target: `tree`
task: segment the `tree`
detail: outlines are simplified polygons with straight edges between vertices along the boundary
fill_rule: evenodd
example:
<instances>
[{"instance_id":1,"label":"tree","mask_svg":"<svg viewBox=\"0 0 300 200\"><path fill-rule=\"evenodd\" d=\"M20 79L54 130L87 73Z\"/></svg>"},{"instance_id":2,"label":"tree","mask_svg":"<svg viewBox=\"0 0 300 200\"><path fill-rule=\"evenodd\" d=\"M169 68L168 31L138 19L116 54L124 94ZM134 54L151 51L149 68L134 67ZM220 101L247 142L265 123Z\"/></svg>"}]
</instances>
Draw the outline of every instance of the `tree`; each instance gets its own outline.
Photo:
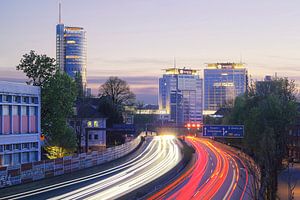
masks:
<instances>
[{"instance_id":1,"label":"tree","mask_svg":"<svg viewBox=\"0 0 300 200\"><path fill-rule=\"evenodd\" d=\"M99 112L106 116L107 118L107 127L112 127L113 123L114 124L122 123L123 122L123 118L122 113L118 108L117 106L113 105L112 100L109 96L101 96L99 100Z\"/></svg>"},{"instance_id":2,"label":"tree","mask_svg":"<svg viewBox=\"0 0 300 200\"><path fill-rule=\"evenodd\" d=\"M122 80L117 77L109 77L109 78L104 84L100 86L99 91L99 96L101 97L106 96L110 97L113 105L118 107L132 104L134 103L135 97L134 93L131 92L129 87L126 81Z\"/></svg>"},{"instance_id":3,"label":"tree","mask_svg":"<svg viewBox=\"0 0 300 200\"><path fill-rule=\"evenodd\" d=\"M57 152L65 154L73 152L76 147L76 137L75 133L71 133L72 129L67 126L67 119L73 115L73 105L76 98L77 92L75 83L67 74L58 72L44 85L42 92L42 111L41 115L42 119L42 130L46 137L47 146L54 147L58 147L55 149L62 149Z\"/></svg>"},{"instance_id":4,"label":"tree","mask_svg":"<svg viewBox=\"0 0 300 200\"><path fill-rule=\"evenodd\" d=\"M276 199L277 183L277 175L278 171L281 167L283 159L287 156L287 147L288 129L292 123L293 123L297 113L295 97L295 85L293 81L290 81L286 78L278 78L271 81L263 82L258 82L255 84L251 84L247 94L236 99L231 113L226 117L225 121L230 124L238 124L245 125L245 137L243 141L245 150L248 154L252 155L255 160L259 165L261 170L261 182L260 197L267 199Z\"/></svg>"},{"instance_id":5,"label":"tree","mask_svg":"<svg viewBox=\"0 0 300 200\"><path fill-rule=\"evenodd\" d=\"M55 145L49 145L45 147L45 149L47 152L47 156L49 159L62 158L62 157L72 155L76 148L77 142L76 143L76 138L74 134L74 130L72 128L65 126L63 126L63 127L64 128L57 131L61 131L56 133L56 141Z\"/></svg>"},{"instance_id":6,"label":"tree","mask_svg":"<svg viewBox=\"0 0 300 200\"><path fill-rule=\"evenodd\" d=\"M31 50L29 54L25 54L21 60L20 59L20 64L16 66L17 71L18 70L22 70L26 75L29 79L30 80L26 84L37 86L42 86L55 74L58 69L55 63L55 59L43 54L39 55L34 52L36 51Z\"/></svg>"},{"instance_id":7,"label":"tree","mask_svg":"<svg viewBox=\"0 0 300 200\"><path fill-rule=\"evenodd\" d=\"M79 72L75 74L75 79L74 79L76 84L77 92L77 98L84 98L85 95L84 88L82 80L82 76L80 72Z\"/></svg>"}]
</instances>

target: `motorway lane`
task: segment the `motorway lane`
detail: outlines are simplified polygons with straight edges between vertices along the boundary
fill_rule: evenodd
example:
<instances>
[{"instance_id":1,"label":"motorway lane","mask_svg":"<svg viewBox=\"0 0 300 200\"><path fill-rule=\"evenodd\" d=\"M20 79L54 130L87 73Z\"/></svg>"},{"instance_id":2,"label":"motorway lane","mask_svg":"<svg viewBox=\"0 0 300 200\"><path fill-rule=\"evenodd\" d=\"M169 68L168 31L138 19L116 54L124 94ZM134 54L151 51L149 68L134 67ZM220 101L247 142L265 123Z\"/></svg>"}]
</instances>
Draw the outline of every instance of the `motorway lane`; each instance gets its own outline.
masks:
<instances>
[{"instance_id":1,"label":"motorway lane","mask_svg":"<svg viewBox=\"0 0 300 200\"><path fill-rule=\"evenodd\" d=\"M218 143L205 139L187 137L186 140L193 145L196 151L197 160L193 167L185 172L175 181L148 199L174 199L178 200L195 199L242 199L251 199L250 187L248 171L243 161L238 158L236 154Z\"/></svg>"},{"instance_id":2,"label":"motorway lane","mask_svg":"<svg viewBox=\"0 0 300 200\"><path fill-rule=\"evenodd\" d=\"M178 140L173 136L156 136L152 139L147 138L146 142L148 144L141 154L135 158L119 166L84 177L36 189L22 193L5 197L7 199L114 199L122 196L146 184L163 175L178 164L182 158L181 152L177 144Z\"/></svg>"}]
</instances>

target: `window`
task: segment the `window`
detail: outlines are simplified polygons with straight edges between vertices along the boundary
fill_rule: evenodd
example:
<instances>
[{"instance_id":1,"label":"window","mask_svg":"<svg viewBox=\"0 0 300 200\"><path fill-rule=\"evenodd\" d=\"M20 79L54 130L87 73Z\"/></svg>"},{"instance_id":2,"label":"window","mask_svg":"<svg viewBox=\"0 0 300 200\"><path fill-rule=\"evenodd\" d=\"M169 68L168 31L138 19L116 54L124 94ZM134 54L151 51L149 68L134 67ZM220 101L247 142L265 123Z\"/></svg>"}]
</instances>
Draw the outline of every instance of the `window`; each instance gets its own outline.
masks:
<instances>
[{"instance_id":1,"label":"window","mask_svg":"<svg viewBox=\"0 0 300 200\"><path fill-rule=\"evenodd\" d=\"M14 165L16 165L21 163L21 153L16 153L12 155L13 166Z\"/></svg>"},{"instance_id":2,"label":"window","mask_svg":"<svg viewBox=\"0 0 300 200\"><path fill-rule=\"evenodd\" d=\"M35 116L35 107L30 107L30 116Z\"/></svg>"},{"instance_id":3,"label":"window","mask_svg":"<svg viewBox=\"0 0 300 200\"><path fill-rule=\"evenodd\" d=\"M18 103L20 102L20 96L13 96L13 102Z\"/></svg>"},{"instance_id":4,"label":"window","mask_svg":"<svg viewBox=\"0 0 300 200\"><path fill-rule=\"evenodd\" d=\"M35 97L31 97L31 102L32 104L36 104L37 102Z\"/></svg>"},{"instance_id":5,"label":"window","mask_svg":"<svg viewBox=\"0 0 300 200\"><path fill-rule=\"evenodd\" d=\"M38 161L38 152L34 151L35 152L30 152L30 154L31 160L29 161L33 162Z\"/></svg>"},{"instance_id":6,"label":"window","mask_svg":"<svg viewBox=\"0 0 300 200\"><path fill-rule=\"evenodd\" d=\"M28 97L22 97L22 101L23 103L27 103L28 101L27 102Z\"/></svg>"},{"instance_id":7,"label":"window","mask_svg":"<svg viewBox=\"0 0 300 200\"><path fill-rule=\"evenodd\" d=\"M29 143L23 143L22 145L22 149L29 149Z\"/></svg>"},{"instance_id":8,"label":"window","mask_svg":"<svg viewBox=\"0 0 300 200\"><path fill-rule=\"evenodd\" d=\"M4 146L4 151L11 151L12 149L12 145L11 144L7 144L5 145Z\"/></svg>"},{"instance_id":9,"label":"window","mask_svg":"<svg viewBox=\"0 0 300 200\"><path fill-rule=\"evenodd\" d=\"M18 106L12 106L12 115L15 115L13 116L18 115Z\"/></svg>"},{"instance_id":10,"label":"window","mask_svg":"<svg viewBox=\"0 0 300 200\"><path fill-rule=\"evenodd\" d=\"M2 106L2 109L3 115L9 115L9 106Z\"/></svg>"},{"instance_id":11,"label":"window","mask_svg":"<svg viewBox=\"0 0 300 200\"><path fill-rule=\"evenodd\" d=\"M3 152L4 150L4 146L2 145L0 145L0 152ZM1 163L0 162L0 164L1 164Z\"/></svg>"},{"instance_id":12,"label":"window","mask_svg":"<svg viewBox=\"0 0 300 200\"><path fill-rule=\"evenodd\" d=\"M3 95L2 98L3 103L4 102L8 102L9 101L9 97L7 95Z\"/></svg>"},{"instance_id":13,"label":"window","mask_svg":"<svg viewBox=\"0 0 300 200\"><path fill-rule=\"evenodd\" d=\"M95 134L94 137L95 140L98 140L98 134Z\"/></svg>"},{"instance_id":14,"label":"window","mask_svg":"<svg viewBox=\"0 0 300 200\"><path fill-rule=\"evenodd\" d=\"M22 153L22 163L30 162L29 161L29 152L26 152Z\"/></svg>"},{"instance_id":15,"label":"window","mask_svg":"<svg viewBox=\"0 0 300 200\"><path fill-rule=\"evenodd\" d=\"M21 150L21 144L13 144L13 149L16 150Z\"/></svg>"},{"instance_id":16,"label":"window","mask_svg":"<svg viewBox=\"0 0 300 200\"><path fill-rule=\"evenodd\" d=\"M22 116L26 116L27 114L27 107L25 106L21 106L21 110Z\"/></svg>"},{"instance_id":17,"label":"window","mask_svg":"<svg viewBox=\"0 0 300 200\"><path fill-rule=\"evenodd\" d=\"M94 127L99 127L98 121L94 121Z\"/></svg>"},{"instance_id":18,"label":"window","mask_svg":"<svg viewBox=\"0 0 300 200\"><path fill-rule=\"evenodd\" d=\"M89 140L93 139L92 138L92 135L90 133L89 135Z\"/></svg>"},{"instance_id":19,"label":"window","mask_svg":"<svg viewBox=\"0 0 300 200\"><path fill-rule=\"evenodd\" d=\"M88 127L92 127L92 122L90 121L88 121L87 124Z\"/></svg>"},{"instance_id":20,"label":"window","mask_svg":"<svg viewBox=\"0 0 300 200\"><path fill-rule=\"evenodd\" d=\"M12 155L10 154L5 154L4 157L4 165L11 165L12 157Z\"/></svg>"},{"instance_id":21,"label":"window","mask_svg":"<svg viewBox=\"0 0 300 200\"><path fill-rule=\"evenodd\" d=\"M38 147L38 143L37 142L33 142L32 144L32 148L33 148L37 149Z\"/></svg>"}]
</instances>

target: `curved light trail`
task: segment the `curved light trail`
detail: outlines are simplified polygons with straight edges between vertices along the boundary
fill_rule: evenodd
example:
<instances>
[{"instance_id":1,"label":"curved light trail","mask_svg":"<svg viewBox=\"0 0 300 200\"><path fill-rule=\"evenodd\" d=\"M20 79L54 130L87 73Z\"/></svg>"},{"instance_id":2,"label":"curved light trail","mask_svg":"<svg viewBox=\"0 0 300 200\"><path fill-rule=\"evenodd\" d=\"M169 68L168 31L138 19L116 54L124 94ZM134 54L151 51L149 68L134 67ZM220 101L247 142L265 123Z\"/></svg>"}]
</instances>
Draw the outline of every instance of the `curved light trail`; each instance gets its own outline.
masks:
<instances>
[{"instance_id":1,"label":"curved light trail","mask_svg":"<svg viewBox=\"0 0 300 200\"><path fill-rule=\"evenodd\" d=\"M163 175L176 166L181 161L182 157L180 150L177 143L179 141L173 136L155 136L140 155L133 159L123 164L104 171L80 178L45 187L40 188L22 193L5 197L5 199L17 199L21 198L36 199L40 198L55 199L115 199L124 195L146 184ZM83 185L80 184L91 181L93 182L91 183Z\"/></svg>"},{"instance_id":2,"label":"curved light trail","mask_svg":"<svg viewBox=\"0 0 300 200\"><path fill-rule=\"evenodd\" d=\"M251 195L245 191L250 189L248 175L248 171L244 162L233 152L219 145L213 144L210 140L197 138L187 137L187 142L193 145L196 151L196 161L192 168L191 168L185 172L172 183L149 198L149 200L166 199L186 200L187 199L228 199L251 199Z\"/></svg>"}]
</instances>

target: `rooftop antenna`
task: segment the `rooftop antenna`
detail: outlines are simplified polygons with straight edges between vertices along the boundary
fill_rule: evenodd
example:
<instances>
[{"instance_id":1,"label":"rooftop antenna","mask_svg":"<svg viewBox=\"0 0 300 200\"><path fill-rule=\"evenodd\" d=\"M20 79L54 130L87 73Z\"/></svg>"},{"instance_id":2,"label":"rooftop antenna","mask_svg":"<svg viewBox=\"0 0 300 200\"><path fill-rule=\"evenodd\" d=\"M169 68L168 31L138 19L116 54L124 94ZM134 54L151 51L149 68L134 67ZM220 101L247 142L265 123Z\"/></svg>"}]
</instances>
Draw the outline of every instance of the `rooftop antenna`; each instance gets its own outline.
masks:
<instances>
[{"instance_id":1,"label":"rooftop antenna","mask_svg":"<svg viewBox=\"0 0 300 200\"><path fill-rule=\"evenodd\" d=\"M59 3L59 24L62 24L61 17L61 3Z\"/></svg>"}]
</instances>

